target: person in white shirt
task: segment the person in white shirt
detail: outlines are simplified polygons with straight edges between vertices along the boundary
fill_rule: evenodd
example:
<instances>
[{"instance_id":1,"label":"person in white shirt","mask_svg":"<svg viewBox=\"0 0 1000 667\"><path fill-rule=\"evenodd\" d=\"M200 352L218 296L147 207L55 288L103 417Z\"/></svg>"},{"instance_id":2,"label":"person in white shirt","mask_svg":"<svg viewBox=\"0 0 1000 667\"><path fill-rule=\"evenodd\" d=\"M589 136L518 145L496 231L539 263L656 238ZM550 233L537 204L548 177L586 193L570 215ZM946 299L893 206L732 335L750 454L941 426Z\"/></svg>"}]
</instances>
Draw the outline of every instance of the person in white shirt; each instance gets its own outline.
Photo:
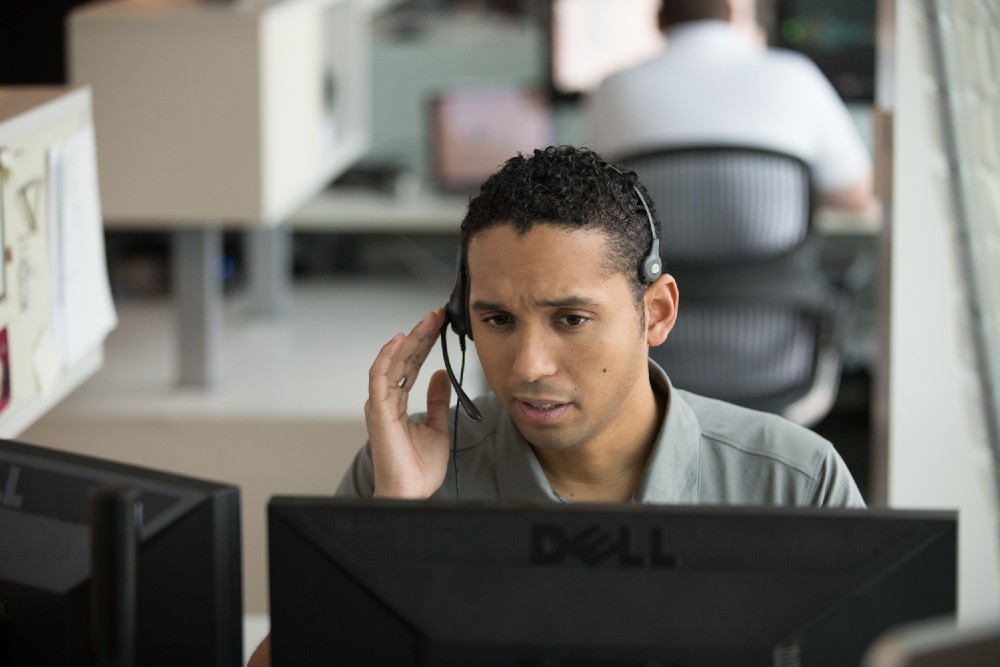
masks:
<instances>
[{"instance_id":1,"label":"person in white shirt","mask_svg":"<svg viewBox=\"0 0 1000 667\"><path fill-rule=\"evenodd\" d=\"M666 37L666 47L657 57L608 77L586 102L585 127L589 146L614 161L649 149L696 144L748 145L789 153L803 159L811 168L819 204L861 212L871 212L877 205L873 194L871 157L842 100L815 64L804 56L788 51L764 47L753 27L754 13L745 0L663 0L659 13L660 26Z\"/></svg>"}]
</instances>

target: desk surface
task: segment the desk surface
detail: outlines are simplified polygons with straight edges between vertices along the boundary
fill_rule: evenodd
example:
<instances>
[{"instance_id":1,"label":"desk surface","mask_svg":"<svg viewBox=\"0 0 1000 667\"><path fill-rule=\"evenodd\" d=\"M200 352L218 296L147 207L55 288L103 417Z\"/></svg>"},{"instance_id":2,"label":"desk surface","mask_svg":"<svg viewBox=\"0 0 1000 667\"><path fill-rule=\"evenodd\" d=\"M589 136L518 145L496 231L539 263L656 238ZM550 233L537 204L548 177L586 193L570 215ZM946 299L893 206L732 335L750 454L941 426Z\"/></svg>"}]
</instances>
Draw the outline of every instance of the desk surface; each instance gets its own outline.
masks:
<instances>
[{"instance_id":1,"label":"desk surface","mask_svg":"<svg viewBox=\"0 0 1000 667\"><path fill-rule=\"evenodd\" d=\"M290 226L297 231L327 231L401 233L428 233L457 232L469 200L467 195L444 195L423 190L404 195L391 195L378 189L360 188L331 188L325 190L308 202L290 218Z\"/></svg>"},{"instance_id":2,"label":"desk surface","mask_svg":"<svg viewBox=\"0 0 1000 667\"><path fill-rule=\"evenodd\" d=\"M289 224L296 231L322 231L400 233L434 233L457 232L465 213L470 196L442 194L427 190L396 196L371 188L327 188L291 216ZM860 214L821 207L817 212L816 224L822 234L832 236L876 236L882 227L880 214Z\"/></svg>"}]
</instances>

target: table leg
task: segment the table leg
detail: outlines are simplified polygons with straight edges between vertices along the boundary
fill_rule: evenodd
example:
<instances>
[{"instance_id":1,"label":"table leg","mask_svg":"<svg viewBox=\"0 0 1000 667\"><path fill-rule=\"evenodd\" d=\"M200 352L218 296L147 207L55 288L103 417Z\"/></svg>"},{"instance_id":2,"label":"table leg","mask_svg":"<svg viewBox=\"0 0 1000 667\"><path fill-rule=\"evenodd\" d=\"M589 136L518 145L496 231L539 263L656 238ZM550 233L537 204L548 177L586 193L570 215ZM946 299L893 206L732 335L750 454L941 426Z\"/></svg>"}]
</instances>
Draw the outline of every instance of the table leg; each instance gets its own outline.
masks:
<instances>
[{"instance_id":1,"label":"table leg","mask_svg":"<svg viewBox=\"0 0 1000 667\"><path fill-rule=\"evenodd\" d=\"M289 225L281 224L273 227L248 229L244 237L246 246L245 255L248 295L253 313L268 317L277 317L287 312L291 299L291 234Z\"/></svg>"},{"instance_id":2,"label":"table leg","mask_svg":"<svg viewBox=\"0 0 1000 667\"><path fill-rule=\"evenodd\" d=\"M174 231L173 268L174 292L177 310L178 334L179 382L181 386L210 387L220 381L222 365L222 282L217 270L222 247L222 234L219 228L205 227Z\"/></svg>"}]
</instances>

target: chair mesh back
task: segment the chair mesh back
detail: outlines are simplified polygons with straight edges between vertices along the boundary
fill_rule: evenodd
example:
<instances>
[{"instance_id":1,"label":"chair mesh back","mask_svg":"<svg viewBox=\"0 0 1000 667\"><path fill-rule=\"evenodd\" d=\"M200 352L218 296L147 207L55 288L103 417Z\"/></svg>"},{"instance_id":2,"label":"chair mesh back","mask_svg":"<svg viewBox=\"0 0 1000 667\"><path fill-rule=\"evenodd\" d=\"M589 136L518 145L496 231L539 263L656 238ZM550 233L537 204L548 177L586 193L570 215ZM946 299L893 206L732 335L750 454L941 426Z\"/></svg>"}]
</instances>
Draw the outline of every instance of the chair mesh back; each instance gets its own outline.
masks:
<instances>
[{"instance_id":1,"label":"chair mesh back","mask_svg":"<svg viewBox=\"0 0 1000 667\"><path fill-rule=\"evenodd\" d=\"M661 245L667 270L677 278L681 297L678 320L666 343L650 350L650 356L664 367L676 387L743 405L779 413L810 391L816 378L817 360L827 326L816 305L828 295L825 278L819 275L812 242L812 195L809 165L790 155L744 147L704 146L660 150L626 158L620 163L636 172L652 195L662 226ZM801 294L794 287L809 287Z\"/></svg>"},{"instance_id":2,"label":"chair mesh back","mask_svg":"<svg viewBox=\"0 0 1000 667\"><path fill-rule=\"evenodd\" d=\"M690 303L682 306L678 320L666 343L650 350L650 356L662 366L678 388L752 407L759 407L772 398L798 389L802 391L810 385L817 340L817 321L802 317L798 311L780 306L761 306L757 305L717 307L696 303Z\"/></svg>"},{"instance_id":3,"label":"chair mesh back","mask_svg":"<svg viewBox=\"0 0 1000 667\"><path fill-rule=\"evenodd\" d=\"M708 147L665 150L624 159L622 163L636 172L649 191L657 207L663 230L661 246L668 261L683 263L725 262L763 259L789 251L804 242L809 232L811 213L809 169L804 162L786 155L750 149Z\"/></svg>"}]
</instances>

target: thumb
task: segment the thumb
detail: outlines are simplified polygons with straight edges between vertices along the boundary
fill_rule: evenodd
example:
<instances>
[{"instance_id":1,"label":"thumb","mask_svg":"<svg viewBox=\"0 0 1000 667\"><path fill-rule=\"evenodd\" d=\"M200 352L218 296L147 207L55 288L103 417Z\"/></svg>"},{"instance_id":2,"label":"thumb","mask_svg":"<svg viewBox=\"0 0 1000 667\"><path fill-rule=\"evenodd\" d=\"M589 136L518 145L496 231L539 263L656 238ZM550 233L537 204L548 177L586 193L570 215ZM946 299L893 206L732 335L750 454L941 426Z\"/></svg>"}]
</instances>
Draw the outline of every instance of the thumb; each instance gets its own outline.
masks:
<instances>
[{"instance_id":1,"label":"thumb","mask_svg":"<svg viewBox=\"0 0 1000 667\"><path fill-rule=\"evenodd\" d=\"M449 376L445 370L437 370L430 378L427 395L427 410L426 425L435 430L446 433L448 428L448 412L451 394L451 386Z\"/></svg>"}]
</instances>

